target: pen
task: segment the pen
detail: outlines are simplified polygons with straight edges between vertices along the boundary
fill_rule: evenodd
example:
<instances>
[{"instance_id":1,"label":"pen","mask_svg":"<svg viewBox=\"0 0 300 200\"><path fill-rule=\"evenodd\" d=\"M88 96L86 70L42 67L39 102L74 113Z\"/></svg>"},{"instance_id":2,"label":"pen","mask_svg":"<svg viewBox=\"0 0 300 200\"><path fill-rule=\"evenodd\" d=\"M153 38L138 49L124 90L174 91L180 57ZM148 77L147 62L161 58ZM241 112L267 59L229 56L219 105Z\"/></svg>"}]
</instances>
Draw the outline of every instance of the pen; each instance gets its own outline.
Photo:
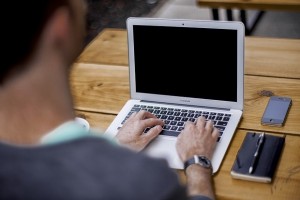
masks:
<instances>
[{"instance_id":1,"label":"pen","mask_svg":"<svg viewBox=\"0 0 300 200\"><path fill-rule=\"evenodd\" d=\"M255 152L253 158L251 165L249 169L249 173L251 174L254 170L259 156L261 151L261 149L263 145L265 134L266 133L262 133L261 135L260 133L258 144Z\"/></svg>"}]
</instances>

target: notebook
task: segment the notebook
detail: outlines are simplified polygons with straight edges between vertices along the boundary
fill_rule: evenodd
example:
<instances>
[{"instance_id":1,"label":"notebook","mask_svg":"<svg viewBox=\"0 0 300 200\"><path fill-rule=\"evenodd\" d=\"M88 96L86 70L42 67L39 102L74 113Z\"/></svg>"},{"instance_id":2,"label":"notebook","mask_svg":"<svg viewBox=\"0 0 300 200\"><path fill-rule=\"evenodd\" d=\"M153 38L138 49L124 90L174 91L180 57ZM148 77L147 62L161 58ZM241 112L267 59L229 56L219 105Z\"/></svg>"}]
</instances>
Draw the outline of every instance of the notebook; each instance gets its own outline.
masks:
<instances>
[{"instance_id":1,"label":"notebook","mask_svg":"<svg viewBox=\"0 0 300 200\"><path fill-rule=\"evenodd\" d=\"M212 159L213 173L217 172L229 146L243 113L244 91L244 25L237 21L222 21L174 19L135 17L129 17L127 21L130 91L130 98L104 133L114 137L130 113L143 109L153 113L166 122L162 133L145 148L145 153L153 157L166 159L170 167L176 169L183 169L183 164L179 158L175 147L177 136L184 127L184 123L188 120L193 121L201 115L214 121L215 126L220 129L221 134Z\"/></svg>"}]
</instances>

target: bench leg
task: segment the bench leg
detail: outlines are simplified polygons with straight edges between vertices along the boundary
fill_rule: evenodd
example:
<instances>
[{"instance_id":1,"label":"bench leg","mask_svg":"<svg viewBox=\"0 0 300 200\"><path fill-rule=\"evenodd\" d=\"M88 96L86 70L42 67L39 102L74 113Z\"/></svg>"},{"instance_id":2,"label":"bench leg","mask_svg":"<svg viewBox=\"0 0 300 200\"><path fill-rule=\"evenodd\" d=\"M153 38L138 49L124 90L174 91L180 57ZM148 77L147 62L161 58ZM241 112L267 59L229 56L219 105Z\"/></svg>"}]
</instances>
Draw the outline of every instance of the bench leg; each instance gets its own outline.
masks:
<instances>
[{"instance_id":1,"label":"bench leg","mask_svg":"<svg viewBox=\"0 0 300 200\"><path fill-rule=\"evenodd\" d=\"M244 10L240 10L240 18L245 27L245 35L250 35L250 33L248 27L247 20L246 11Z\"/></svg>"},{"instance_id":2,"label":"bench leg","mask_svg":"<svg viewBox=\"0 0 300 200\"><path fill-rule=\"evenodd\" d=\"M212 10L213 20L219 20L219 14L218 9L213 8Z\"/></svg>"},{"instance_id":3,"label":"bench leg","mask_svg":"<svg viewBox=\"0 0 300 200\"><path fill-rule=\"evenodd\" d=\"M227 20L229 21L233 21L233 19L232 10L230 9L226 9Z\"/></svg>"},{"instance_id":4,"label":"bench leg","mask_svg":"<svg viewBox=\"0 0 300 200\"><path fill-rule=\"evenodd\" d=\"M240 19L243 24L244 22L245 28L245 35L251 35L251 34L254 30L259 21L263 15L264 13L264 11L259 11L259 12L256 16L254 21L253 24L249 24L249 22L247 20L247 15L246 10L242 10L244 9L240 10ZM219 9L215 8L212 8L211 10L212 12L213 20L219 20ZM232 9L226 9L227 20L229 21L233 21L233 16Z\"/></svg>"},{"instance_id":5,"label":"bench leg","mask_svg":"<svg viewBox=\"0 0 300 200\"><path fill-rule=\"evenodd\" d=\"M253 24L249 24L247 21L246 11L244 10L240 10L240 15L241 21L244 23L245 27L245 34L247 35L251 35L251 34L254 30L259 21L265 12L263 11L259 11L259 12L255 17Z\"/></svg>"},{"instance_id":6,"label":"bench leg","mask_svg":"<svg viewBox=\"0 0 300 200\"><path fill-rule=\"evenodd\" d=\"M219 10L214 8L215 9L211 9L212 11L213 19L215 20L219 20ZM233 19L232 10L230 9L226 9L227 20L229 21L233 21Z\"/></svg>"}]
</instances>

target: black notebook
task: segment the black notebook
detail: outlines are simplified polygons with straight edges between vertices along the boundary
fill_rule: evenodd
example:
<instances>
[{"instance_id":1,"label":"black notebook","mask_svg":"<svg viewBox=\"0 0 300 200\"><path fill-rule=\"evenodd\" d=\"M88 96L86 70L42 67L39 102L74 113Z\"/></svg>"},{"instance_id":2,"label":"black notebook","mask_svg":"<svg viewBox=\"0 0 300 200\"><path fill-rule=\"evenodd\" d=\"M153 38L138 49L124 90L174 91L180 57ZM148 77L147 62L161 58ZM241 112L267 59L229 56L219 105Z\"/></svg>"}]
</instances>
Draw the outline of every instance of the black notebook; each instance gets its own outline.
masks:
<instances>
[{"instance_id":1,"label":"black notebook","mask_svg":"<svg viewBox=\"0 0 300 200\"><path fill-rule=\"evenodd\" d=\"M231 170L231 175L233 178L246 180L259 182L263 182L267 183L271 182L279 161L283 148L285 140L285 136L278 136L267 134L261 135L264 133L247 132L243 142L237 154L235 161ZM256 159L254 155L256 152L258 153ZM263 139L259 145L261 138L263 135ZM249 168L252 166L252 169Z\"/></svg>"}]
</instances>

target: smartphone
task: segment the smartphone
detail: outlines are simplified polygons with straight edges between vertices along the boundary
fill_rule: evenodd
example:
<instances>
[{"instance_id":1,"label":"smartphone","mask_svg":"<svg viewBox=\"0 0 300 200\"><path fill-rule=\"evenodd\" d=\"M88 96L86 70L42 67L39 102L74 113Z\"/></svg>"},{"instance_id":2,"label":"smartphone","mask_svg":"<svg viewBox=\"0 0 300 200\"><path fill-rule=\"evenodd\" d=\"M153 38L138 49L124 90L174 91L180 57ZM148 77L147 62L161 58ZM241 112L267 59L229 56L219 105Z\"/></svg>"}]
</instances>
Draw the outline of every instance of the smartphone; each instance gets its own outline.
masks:
<instances>
[{"instance_id":1,"label":"smartphone","mask_svg":"<svg viewBox=\"0 0 300 200\"><path fill-rule=\"evenodd\" d=\"M283 126L287 117L287 115L291 106L292 102L292 99L288 97L276 96L271 96L263 114L261 121L262 126L263 125L278 126Z\"/></svg>"}]
</instances>

